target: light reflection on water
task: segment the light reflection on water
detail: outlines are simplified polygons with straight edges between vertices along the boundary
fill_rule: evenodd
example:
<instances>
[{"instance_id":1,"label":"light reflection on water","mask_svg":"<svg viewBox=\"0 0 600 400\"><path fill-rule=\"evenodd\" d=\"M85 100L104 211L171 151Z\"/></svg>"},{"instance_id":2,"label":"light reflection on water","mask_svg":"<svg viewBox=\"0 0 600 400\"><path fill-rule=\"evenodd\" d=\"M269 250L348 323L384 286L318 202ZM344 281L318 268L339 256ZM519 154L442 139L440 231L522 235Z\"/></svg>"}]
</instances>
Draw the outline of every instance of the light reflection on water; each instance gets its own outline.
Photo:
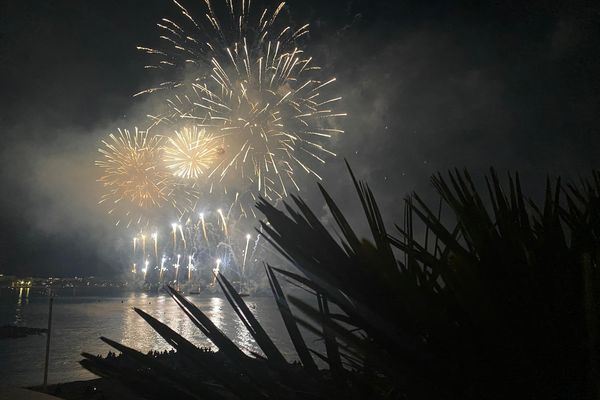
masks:
<instances>
[{"instance_id":1,"label":"light reflection on water","mask_svg":"<svg viewBox=\"0 0 600 400\"><path fill-rule=\"evenodd\" d=\"M23 309L29 302L29 296L30 288L19 288L18 297L15 314L14 323L16 325L20 325L23 319Z\"/></svg>"},{"instance_id":2,"label":"light reflection on water","mask_svg":"<svg viewBox=\"0 0 600 400\"><path fill-rule=\"evenodd\" d=\"M221 329L223 324L223 316L222 307L223 299L219 298L211 298L209 303L210 309L208 316L217 328Z\"/></svg>"},{"instance_id":3,"label":"light reflection on water","mask_svg":"<svg viewBox=\"0 0 600 400\"><path fill-rule=\"evenodd\" d=\"M211 347L212 343L204 336L170 297L163 295L150 295L143 293L131 293L118 297L57 297L54 303L49 382L58 382L93 378L94 376L81 368L78 363L82 351L94 354L105 354L112 349L99 340L99 336L104 336L143 351L171 349L165 341L133 311L134 307L140 308L164 323L198 346ZM45 336L31 336L20 339L0 340L0 384L27 385L38 384L42 379L45 342ZM32 327L45 327L47 323L48 302L46 297L30 296L27 288L8 296L0 296L0 325L11 324ZM218 297L209 298L191 297L192 301L230 338L246 351L260 351L251 336L226 300ZM245 298L252 311L283 352L290 360L294 358L294 353L275 303L271 297Z\"/></svg>"}]
</instances>

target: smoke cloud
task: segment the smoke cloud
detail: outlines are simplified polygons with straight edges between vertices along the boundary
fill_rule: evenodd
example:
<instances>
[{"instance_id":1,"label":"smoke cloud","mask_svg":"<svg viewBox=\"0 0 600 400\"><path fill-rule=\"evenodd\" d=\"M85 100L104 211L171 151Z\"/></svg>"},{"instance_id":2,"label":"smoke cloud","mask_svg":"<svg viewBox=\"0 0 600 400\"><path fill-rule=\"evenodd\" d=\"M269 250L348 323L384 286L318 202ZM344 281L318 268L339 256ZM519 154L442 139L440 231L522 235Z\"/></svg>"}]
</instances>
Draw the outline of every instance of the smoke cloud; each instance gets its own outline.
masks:
<instances>
[{"instance_id":1,"label":"smoke cloud","mask_svg":"<svg viewBox=\"0 0 600 400\"><path fill-rule=\"evenodd\" d=\"M546 174L573 176L586 173L597 163L599 144L599 59L593 56L598 42L594 20L578 8L555 8L527 3L520 5L489 4L475 9L437 3L403 2L334 1L325 3L314 1L289 3L292 20L310 20L312 33L307 43L317 62L337 75L337 87L344 99L340 107L350 115L344 122L346 133L337 136L334 148L339 157L330 159L321 171L324 185L363 232L366 226L343 159L347 159L358 178L369 182L390 225L401 222L403 196L415 190L434 200L428 180L431 174L456 167L468 167L479 177L492 164L501 170L521 170L535 192ZM145 127L145 115L157 105L130 96L148 83L134 46L155 40L154 24L169 8L167 1L140 9L117 1L85 6L73 1L59 11L31 5L14 5L11 14L18 22L6 23L12 41L2 40L3 69L10 97L3 99L0 126L4 142L0 153L3 227L0 239L0 272L83 274L120 270L117 260L127 252L130 238L116 229L97 203L100 191L94 166L100 139L117 128ZM332 220L324 208L313 178L303 180L301 194L328 223ZM11 43L31 43L28 53L44 69L25 63L24 51ZM74 28L63 27L65 17L73 22Z\"/></svg>"}]
</instances>

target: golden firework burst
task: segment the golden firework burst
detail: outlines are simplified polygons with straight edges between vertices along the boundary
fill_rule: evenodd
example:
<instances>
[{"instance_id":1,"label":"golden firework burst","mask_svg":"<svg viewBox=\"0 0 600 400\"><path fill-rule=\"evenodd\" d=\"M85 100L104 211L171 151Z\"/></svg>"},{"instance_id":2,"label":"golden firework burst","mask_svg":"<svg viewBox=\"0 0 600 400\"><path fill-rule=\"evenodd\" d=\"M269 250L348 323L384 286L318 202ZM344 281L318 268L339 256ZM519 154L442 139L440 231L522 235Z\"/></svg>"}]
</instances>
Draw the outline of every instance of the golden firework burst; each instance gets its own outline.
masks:
<instances>
[{"instance_id":1,"label":"golden firework burst","mask_svg":"<svg viewBox=\"0 0 600 400\"><path fill-rule=\"evenodd\" d=\"M191 180L196 180L204 176L215 161L219 158L221 146L219 141L215 139L203 129L199 129L195 125L191 127L185 127L179 130L175 130L172 137L167 137L167 142L164 147L164 154L163 159L167 168L171 171L174 176L184 179Z\"/></svg>"},{"instance_id":2,"label":"golden firework burst","mask_svg":"<svg viewBox=\"0 0 600 400\"><path fill-rule=\"evenodd\" d=\"M176 184L172 178L172 174L161 161L162 150L160 137L151 135L146 131L136 130L132 133L125 129L119 129L117 134L110 134L107 140L102 141L104 147L97 149L104 156L94 164L102 170L102 175L98 180L103 186L105 192L98 203L108 206L108 213L114 216L117 225L123 221L128 225L132 223L138 224L148 222L150 214L155 210L168 204L174 205L177 197L173 195L177 190Z\"/></svg>"}]
</instances>

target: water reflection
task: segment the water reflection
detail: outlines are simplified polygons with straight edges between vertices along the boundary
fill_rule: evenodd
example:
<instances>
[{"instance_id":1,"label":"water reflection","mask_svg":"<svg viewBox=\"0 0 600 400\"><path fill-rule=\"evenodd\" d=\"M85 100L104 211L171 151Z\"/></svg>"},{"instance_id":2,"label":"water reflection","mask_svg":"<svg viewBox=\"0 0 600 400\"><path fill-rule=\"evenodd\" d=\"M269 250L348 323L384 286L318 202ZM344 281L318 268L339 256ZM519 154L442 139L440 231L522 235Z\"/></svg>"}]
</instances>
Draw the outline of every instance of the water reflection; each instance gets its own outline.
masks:
<instances>
[{"instance_id":1,"label":"water reflection","mask_svg":"<svg viewBox=\"0 0 600 400\"><path fill-rule=\"evenodd\" d=\"M18 297L16 305L15 314L15 318L14 325L22 325L25 323L24 310L26 305L29 304L29 296L30 288L24 288L20 287L19 290Z\"/></svg>"},{"instance_id":2,"label":"water reflection","mask_svg":"<svg viewBox=\"0 0 600 400\"><path fill-rule=\"evenodd\" d=\"M209 304L210 309L208 313L208 316L211 320L216 326L217 328L222 329L223 323L223 311L222 307L223 303L223 299L214 297L210 299Z\"/></svg>"},{"instance_id":3,"label":"water reflection","mask_svg":"<svg viewBox=\"0 0 600 400\"><path fill-rule=\"evenodd\" d=\"M139 308L165 324L182 336L199 346L209 346L213 345L208 340L170 297L164 295L156 296L149 296L145 294L131 294L127 300L127 308L122 315L122 342L127 345L143 351L171 349L170 347L159 334L155 331L136 313L130 308L135 307ZM221 299L216 299L208 303L214 305L210 307L209 317L219 324L223 319L219 304ZM206 308L205 304L200 308Z\"/></svg>"},{"instance_id":4,"label":"water reflection","mask_svg":"<svg viewBox=\"0 0 600 400\"><path fill-rule=\"evenodd\" d=\"M157 299L145 293L137 294L132 292L127 300L126 308L123 312L122 336L121 340L124 344L145 352L155 348L167 347L165 343L157 332L150 328L148 324L132 309L139 308L152 315L160 320L160 316L156 315L153 308L157 307L158 302L153 301Z\"/></svg>"},{"instance_id":5,"label":"water reflection","mask_svg":"<svg viewBox=\"0 0 600 400\"><path fill-rule=\"evenodd\" d=\"M138 307L167 325L172 329L196 345L203 347L214 347L214 345L185 314L168 296L159 296L155 297L144 294L131 294L124 305L128 309L122 311L121 340L124 344L143 351L171 349L169 345L139 316L130 308ZM218 297L189 299L200 309L205 312L211 321L246 352L258 350L255 342L243 323L224 299ZM249 306L252 310L256 310L256 304L250 302Z\"/></svg>"},{"instance_id":6,"label":"water reflection","mask_svg":"<svg viewBox=\"0 0 600 400\"><path fill-rule=\"evenodd\" d=\"M257 347L250 333L240 318L236 316L235 321L235 341L241 349L248 353L251 351L257 352ZM256 307L252 303L248 303L248 305L251 309Z\"/></svg>"},{"instance_id":7,"label":"water reflection","mask_svg":"<svg viewBox=\"0 0 600 400\"><path fill-rule=\"evenodd\" d=\"M98 336L105 336L146 353L151 350L170 350L171 348L132 308L137 307L160 320L197 346L216 348L201 332L170 297L165 295L134 293L125 293L117 297L85 297L57 296L54 303L53 326L54 331L50 362L50 381L57 382L94 378L91 374L82 369L78 363L82 351L94 354L106 354L109 350L115 351L99 340ZM18 346L9 341L0 341L0 384L29 385L38 383L43 371L44 336L34 336L18 340ZM38 296L34 289L30 293L24 287L22 291L15 289L10 292L10 302L0 303L0 325L12 323L16 319L18 323L34 327L46 327L48 315L48 296ZM212 320L222 331L245 351L259 351L251 336L225 298L190 296L190 300ZM246 300L251 310L285 355L295 354L287 336L276 305L271 298L252 298Z\"/></svg>"}]
</instances>

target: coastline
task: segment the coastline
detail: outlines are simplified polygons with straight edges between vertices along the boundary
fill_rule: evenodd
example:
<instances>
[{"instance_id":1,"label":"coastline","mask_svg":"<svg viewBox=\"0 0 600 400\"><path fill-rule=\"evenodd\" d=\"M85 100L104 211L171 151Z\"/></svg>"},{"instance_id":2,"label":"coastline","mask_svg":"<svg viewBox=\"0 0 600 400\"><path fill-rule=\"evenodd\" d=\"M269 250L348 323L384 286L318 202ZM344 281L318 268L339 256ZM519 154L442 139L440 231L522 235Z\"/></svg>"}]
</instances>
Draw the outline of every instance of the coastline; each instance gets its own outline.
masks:
<instances>
[{"instance_id":1,"label":"coastline","mask_svg":"<svg viewBox=\"0 0 600 400\"><path fill-rule=\"evenodd\" d=\"M37 386L27 387L27 389L50 395L67 400L144 400L144 398L133 393L130 389L116 381L103 378L97 378L95 379L60 383L48 385L45 391L42 385Z\"/></svg>"}]
</instances>

